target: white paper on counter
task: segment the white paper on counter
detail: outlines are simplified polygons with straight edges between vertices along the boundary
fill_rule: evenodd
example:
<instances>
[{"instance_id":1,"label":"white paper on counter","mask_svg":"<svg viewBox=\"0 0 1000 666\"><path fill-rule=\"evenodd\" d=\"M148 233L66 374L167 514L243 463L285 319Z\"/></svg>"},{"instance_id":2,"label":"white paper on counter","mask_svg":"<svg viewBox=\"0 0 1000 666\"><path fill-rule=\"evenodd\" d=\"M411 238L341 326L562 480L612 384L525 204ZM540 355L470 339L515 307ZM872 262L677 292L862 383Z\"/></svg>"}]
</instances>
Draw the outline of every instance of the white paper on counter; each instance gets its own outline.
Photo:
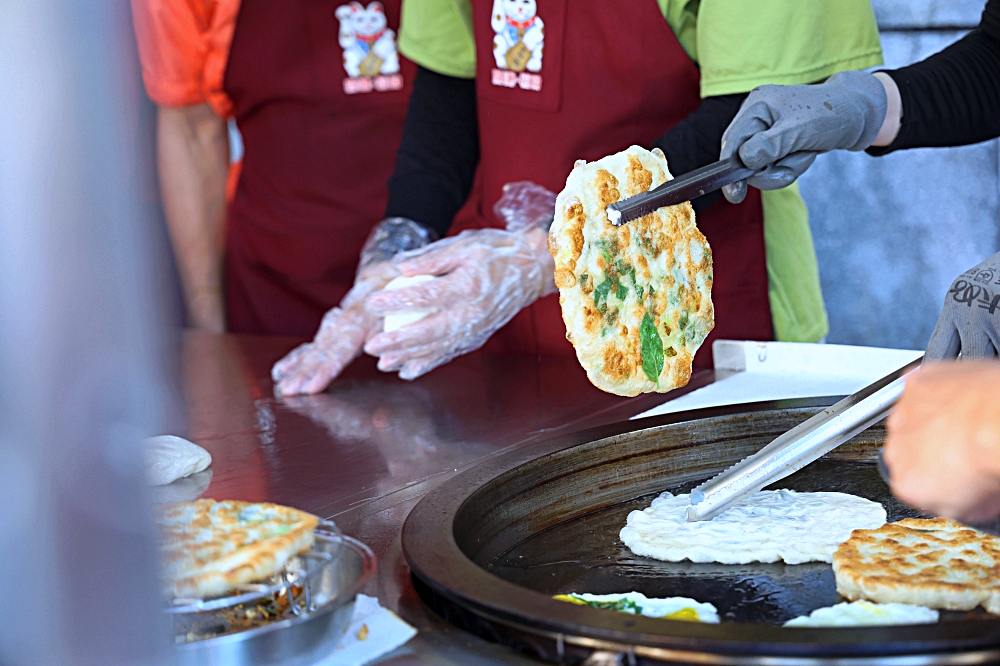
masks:
<instances>
[{"instance_id":1,"label":"white paper on counter","mask_svg":"<svg viewBox=\"0 0 1000 666\"><path fill-rule=\"evenodd\" d=\"M821 344L739 341L718 340L712 345L716 371L727 371L736 373L672 400L668 396L665 403L637 415L633 419L707 407L771 400L851 394L919 357L922 351Z\"/></svg>"},{"instance_id":2,"label":"white paper on counter","mask_svg":"<svg viewBox=\"0 0 1000 666\"><path fill-rule=\"evenodd\" d=\"M418 632L411 626L389 610L381 606L376 598L359 594L356 599L353 617L349 629L338 645L331 654L319 662L315 666L361 666L376 660L403 645Z\"/></svg>"}]
</instances>

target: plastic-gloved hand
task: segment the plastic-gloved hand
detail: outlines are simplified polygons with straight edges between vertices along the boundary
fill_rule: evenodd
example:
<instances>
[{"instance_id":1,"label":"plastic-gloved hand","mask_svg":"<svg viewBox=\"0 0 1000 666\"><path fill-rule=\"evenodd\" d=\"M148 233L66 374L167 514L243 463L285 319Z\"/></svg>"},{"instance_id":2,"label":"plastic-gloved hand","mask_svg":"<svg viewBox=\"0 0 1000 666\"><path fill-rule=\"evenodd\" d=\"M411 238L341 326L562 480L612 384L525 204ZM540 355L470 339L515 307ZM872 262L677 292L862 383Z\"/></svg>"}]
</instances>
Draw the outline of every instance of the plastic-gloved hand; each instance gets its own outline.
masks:
<instances>
[{"instance_id":1,"label":"plastic-gloved hand","mask_svg":"<svg viewBox=\"0 0 1000 666\"><path fill-rule=\"evenodd\" d=\"M890 473L892 491L903 501L932 513L965 521L984 522L1000 516L1000 406L995 397L1000 384L1000 363L980 361L967 363L946 363L928 364L907 377L904 393L888 420L884 458Z\"/></svg>"},{"instance_id":2,"label":"plastic-gloved hand","mask_svg":"<svg viewBox=\"0 0 1000 666\"><path fill-rule=\"evenodd\" d=\"M872 144L882 127L887 111L887 93L881 78L886 76L853 71L835 74L822 84L794 86L764 85L752 91L723 135L721 157L726 160L737 153L746 167L761 172L749 179L724 187L723 191L729 202L738 203L745 197L747 183L761 189L779 189L790 185L810 166L819 153L836 149L863 150Z\"/></svg>"},{"instance_id":3,"label":"plastic-gloved hand","mask_svg":"<svg viewBox=\"0 0 1000 666\"><path fill-rule=\"evenodd\" d=\"M460 355L481 347L491 335L539 297L554 292L553 261L547 250L547 229L552 218L555 197L551 192L531 183L507 184L494 210L507 223L507 230L487 229L466 231L455 237L436 242L416 252L403 255L398 267L401 274L407 276L429 274L438 278L419 285L393 291L382 291L369 299L368 308L379 317L394 311L428 308L435 310L434 314L395 331L377 334L365 346L365 352L379 357L378 368L384 371L398 371L401 379L414 379Z\"/></svg>"},{"instance_id":4,"label":"plastic-gloved hand","mask_svg":"<svg viewBox=\"0 0 1000 666\"><path fill-rule=\"evenodd\" d=\"M551 225L554 214L556 195L548 189L529 181L521 181L504 184L500 197L493 207L494 214L501 220L508 231L517 232L533 229L547 230Z\"/></svg>"},{"instance_id":5,"label":"plastic-gloved hand","mask_svg":"<svg viewBox=\"0 0 1000 666\"><path fill-rule=\"evenodd\" d=\"M369 299L368 308L379 317L394 311L427 308L437 310L434 314L395 331L382 333L372 337L364 347L366 353L379 357L378 368L384 371L398 371L402 379L414 379L460 355L481 347L491 335L537 298L554 291L553 262L547 250L547 233L539 229L521 232L491 229L465 231L455 237L432 244L419 256L413 257L399 264L402 275L433 274L437 279L404 289L380 292Z\"/></svg>"},{"instance_id":6,"label":"plastic-gloved hand","mask_svg":"<svg viewBox=\"0 0 1000 666\"><path fill-rule=\"evenodd\" d=\"M365 308L365 300L399 274L397 266L389 260L401 252L426 245L433 240L432 232L416 222L402 218L390 218L377 224L362 250L357 278L354 285L338 306L327 312L313 341L297 347L273 366L272 377L278 395L310 394L322 391L360 353L366 339L381 327L381 320Z\"/></svg>"},{"instance_id":7,"label":"plastic-gloved hand","mask_svg":"<svg viewBox=\"0 0 1000 666\"><path fill-rule=\"evenodd\" d=\"M339 305L326 313L313 340L295 348L273 366L272 377L278 395L312 394L324 390L335 377L353 360L359 355L365 342L381 325L381 320L364 307L365 299L399 274L396 266L389 262L378 262L360 271L354 286Z\"/></svg>"},{"instance_id":8,"label":"plastic-gloved hand","mask_svg":"<svg viewBox=\"0 0 1000 666\"><path fill-rule=\"evenodd\" d=\"M945 298L944 305L926 351L927 359L951 359L960 356L964 359L994 358L1000 350L1000 254L996 254L962 274L954 280Z\"/></svg>"}]
</instances>

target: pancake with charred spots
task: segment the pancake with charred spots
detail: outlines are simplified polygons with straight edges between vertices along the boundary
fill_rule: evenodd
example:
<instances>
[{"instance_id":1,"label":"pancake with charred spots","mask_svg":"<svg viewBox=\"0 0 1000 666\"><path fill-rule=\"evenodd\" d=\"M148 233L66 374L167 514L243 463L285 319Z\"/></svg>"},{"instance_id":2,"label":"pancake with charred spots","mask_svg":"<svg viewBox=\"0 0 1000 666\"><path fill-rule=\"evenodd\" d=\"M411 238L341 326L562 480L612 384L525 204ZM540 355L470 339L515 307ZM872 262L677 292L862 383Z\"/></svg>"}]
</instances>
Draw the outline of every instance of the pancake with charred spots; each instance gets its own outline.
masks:
<instances>
[{"instance_id":1,"label":"pancake with charred spots","mask_svg":"<svg viewBox=\"0 0 1000 666\"><path fill-rule=\"evenodd\" d=\"M694 354L714 327L714 312L711 295L713 277L711 248L696 226L693 208L689 202L661 209L617 228L609 222L606 210L608 205L659 186L672 178L663 151L634 147L591 163L578 160L558 198L548 247L555 261L555 277L567 336L591 382L601 390L629 397L646 392L665 392L686 385L690 379Z\"/></svg>"},{"instance_id":2,"label":"pancake with charred spots","mask_svg":"<svg viewBox=\"0 0 1000 666\"><path fill-rule=\"evenodd\" d=\"M1000 614L1000 538L948 519L940 518L930 519L908 518L873 529L858 529L835 551L833 562L837 591L848 599L867 599L872 601L911 604L950 610L970 610L982 605L989 613Z\"/></svg>"}]
</instances>

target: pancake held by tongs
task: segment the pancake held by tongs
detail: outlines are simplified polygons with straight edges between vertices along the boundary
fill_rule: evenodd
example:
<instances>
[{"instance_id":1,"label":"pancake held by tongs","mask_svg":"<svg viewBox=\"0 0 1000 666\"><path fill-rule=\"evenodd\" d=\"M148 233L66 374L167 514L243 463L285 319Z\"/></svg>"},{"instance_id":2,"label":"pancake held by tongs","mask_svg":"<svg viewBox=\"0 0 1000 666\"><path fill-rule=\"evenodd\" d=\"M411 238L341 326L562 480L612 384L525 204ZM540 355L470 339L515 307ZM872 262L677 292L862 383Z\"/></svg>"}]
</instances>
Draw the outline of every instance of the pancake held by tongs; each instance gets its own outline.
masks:
<instances>
[{"instance_id":1,"label":"pancake held by tongs","mask_svg":"<svg viewBox=\"0 0 1000 666\"><path fill-rule=\"evenodd\" d=\"M568 338L590 380L598 388L617 395L634 396L644 392L666 392L689 383L694 356L714 326L712 254L707 240L696 226L694 210L689 203L658 209L625 226L613 226L607 218L608 205L665 183L671 178L664 153L635 146L591 163L577 162L556 202L555 215L549 234L549 248L555 263L555 279Z\"/></svg>"},{"instance_id":2,"label":"pancake held by tongs","mask_svg":"<svg viewBox=\"0 0 1000 666\"><path fill-rule=\"evenodd\" d=\"M692 521L709 520L744 497L796 472L884 418L902 394L905 375L920 366L921 357L819 413L775 439L755 454L750 456L697 487L691 493L691 504L687 510L687 520Z\"/></svg>"}]
</instances>

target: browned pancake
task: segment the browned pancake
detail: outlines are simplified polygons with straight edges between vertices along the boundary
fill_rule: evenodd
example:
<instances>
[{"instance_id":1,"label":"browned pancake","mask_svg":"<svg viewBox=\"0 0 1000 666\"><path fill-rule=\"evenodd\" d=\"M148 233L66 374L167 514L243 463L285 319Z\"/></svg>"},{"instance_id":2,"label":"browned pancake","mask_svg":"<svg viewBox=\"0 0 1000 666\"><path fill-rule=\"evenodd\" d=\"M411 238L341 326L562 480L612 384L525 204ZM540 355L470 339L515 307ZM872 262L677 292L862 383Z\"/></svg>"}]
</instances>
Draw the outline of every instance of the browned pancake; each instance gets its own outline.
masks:
<instances>
[{"instance_id":1,"label":"browned pancake","mask_svg":"<svg viewBox=\"0 0 1000 666\"><path fill-rule=\"evenodd\" d=\"M264 580L279 572L292 557L307 550L312 546L318 519L310 514L277 504L203 499L170 505L163 510L159 522L163 541L162 550L168 591L176 598L201 598L221 595L234 591L244 584Z\"/></svg>"},{"instance_id":2,"label":"browned pancake","mask_svg":"<svg viewBox=\"0 0 1000 666\"><path fill-rule=\"evenodd\" d=\"M969 610L981 605L992 613L1000 613L1000 539L948 519L905 519L876 529L856 530L835 552L833 561L838 593L849 599L863 598L879 602L897 602L950 610Z\"/></svg>"},{"instance_id":3,"label":"browned pancake","mask_svg":"<svg viewBox=\"0 0 1000 666\"><path fill-rule=\"evenodd\" d=\"M555 278L568 337L591 382L600 389L629 397L645 392L665 392L689 383L694 354L714 326L711 248L696 226L693 208L687 203L665 208L616 228L607 220L607 205L658 186L671 178L663 152L635 147L592 163L577 162L556 202L555 216L549 235L549 249L555 261Z\"/></svg>"}]
</instances>

